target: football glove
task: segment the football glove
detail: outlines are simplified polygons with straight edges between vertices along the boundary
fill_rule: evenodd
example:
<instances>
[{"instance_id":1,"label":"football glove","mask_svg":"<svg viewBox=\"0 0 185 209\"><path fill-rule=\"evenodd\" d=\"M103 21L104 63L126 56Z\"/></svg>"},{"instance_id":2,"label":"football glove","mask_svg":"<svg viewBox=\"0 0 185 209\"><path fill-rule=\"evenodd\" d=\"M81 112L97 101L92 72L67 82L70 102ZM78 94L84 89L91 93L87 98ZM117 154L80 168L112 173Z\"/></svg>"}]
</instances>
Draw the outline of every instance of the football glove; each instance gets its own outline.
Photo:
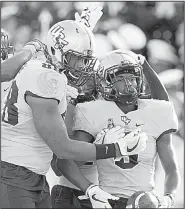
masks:
<instances>
[{"instance_id":1,"label":"football glove","mask_svg":"<svg viewBox=\"0 0 185 209\"><path fill-rule=\"evenodd\" d=\"M32 52L32 56L34 56L36 52L38 52L44 50L45 45L40 41L37 39L35 39L31 41L26 44L23 49L28 49Z\"/></svg>"},{"instance_id":2,"label":"football glove","mask_svg":"<svg viewBox=\"0 0 185 209\"><path fill-rule=\"evenodd\" d=\"M172 208L173 204L173 202L172 198L169 197L171 196L165 195L163 196L158 198L159 200L159 208Z\"/></svg>"},{"instance_id":3,"label":"football glove","mask_svg":"<svg viewBox=\"0 0 185 209\"><path fill-rule=\"evenodd\" d=\"M90 185L87 189L85 194L89 197L93 208L112 208L108 201L109 200L117 200L120 198L115 196L114 196L106 192L99 188L99 186L95 185Z\"/></svg>"},{"instance_id":4,"label":"football glove","mask_svg":"<svg viewBox=\"0 0 185 209\"><path fill-rule=\"evenodd\" d=\"M147 137L145 133L141 133L141 129L139 128L136 129L128 134L124 137L120 139L117 140L117 142L115 141L118 145L120 150L121 155L133 155L138 154L143 151L146 147L146 145Z\"/></svg>"},{"instance_id":5,"label":"football glove","mask_svg":"<svg viewBox=\"0 0 185 209\"><path fill-rule=\"evenodd\" d=\"M102 9L104 8L102 7L100 2L93 2L93 3L89 5L91 6L85 8L82 12L81 16L80 17L79 13L75 13L75 20L84 24L85 24L92 32L96 24L103 14Z\"/></svg>"},{"instance_id":6,"label":"football glove","mask_svg":"<svg viewBox=\"0 0 185 209\"><path fill-rule=\"evenodd\" d=\"M106 144L115 143L115 141L116 141L123 138L125 135L125 129L120 126L116 126L110 129L107 128L103 129L98 133L94 142L94 144Z\"/></svg>"},{"instance_id":7,"label":"football glove","mask_svg":"<svg viewBox=\"0 0 185 209\"><path fill-rule=\"evenodd\" d=\"M136 192L129 197L127 203L126 208L158 208L158 203L159 205L158 197L152 192L138 191Z\"/></svg>"}]
</instances>

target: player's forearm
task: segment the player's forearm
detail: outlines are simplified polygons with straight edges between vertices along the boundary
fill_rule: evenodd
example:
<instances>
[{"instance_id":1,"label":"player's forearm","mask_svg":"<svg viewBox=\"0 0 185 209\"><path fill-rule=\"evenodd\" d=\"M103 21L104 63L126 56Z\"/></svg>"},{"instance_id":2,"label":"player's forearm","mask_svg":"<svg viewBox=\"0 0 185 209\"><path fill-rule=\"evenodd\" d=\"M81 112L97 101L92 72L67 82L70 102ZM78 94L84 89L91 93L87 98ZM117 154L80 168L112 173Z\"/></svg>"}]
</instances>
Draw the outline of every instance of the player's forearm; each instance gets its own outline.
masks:
<instances>
[{"instance_id":1,"label":"player's forearm","mask_svg":"<svg viewBox=\"0 0 185 209\"><path fill-rule=\"evenodd\" d=\"M143 65L144 71L143 69L144 73L144 74L146 78L146 79L148 82L151 90L152 96L153 99L164 100L169 101L169 97L166 89L162 83L161 82L157 74L152 68L146 60L145 61Z\"/></svg>"},{"instance_id":2,"label":"player's forearm","mask_svg":"<svg viewBox=\"0 0 185 209\"><path fill-rule=\"evenodd\" d=\"M68 137L67 131L63 120L59 115L55 114L45 114L39 115L39 113L38 113L34 116L34 120L35 126L38 132L43 139L57 157L61 159L69 159L79 161L95 161L96 159L100 159L111 158L121 156L120 152L117 151L114 144L106 145L96 145L85 142L72 140Z\"/></svg>"},{"instance_id":3,"label":"player's forearm","mask_svg":"<svg viewBox=\"0 0 185 209\"><path fill-rule=\"evenodd\" d=\"M17 54L4 61L5 62L1 63L1 82L4 82L12 80L17 74L22 66L29 60L31 59L32 55L31 51L28 49L24 49L26 50L23 50Z\"/></svg>"},{"instance_id":4,"label":"player's forearm","mask_svg":"<svg viewBox=\"0 0 185 209\"><path fill-rule=\"evenodd\" d=\"M59 159L57 161L57 168L64 176L66 178L73 184L80 189L85 192L86 190L92 183L87 179L85 177L81 172L79 168L76 163L73 160Z\"/></svg>"},{"instance_id":5,"label":"player's forearm","mask_svg":"<svg viewBox=\"0 0 185 209\"><path fill-rule=\"evenodd\" d=\"M178 187L180 183L180 175L178 169L174 169L176 168L172 169L171 168L171 172L170 170L167 174L166 172L165 181L164 190L164 194L171 194L175 195L177 191Z\"/></svg>"}]
</instances>

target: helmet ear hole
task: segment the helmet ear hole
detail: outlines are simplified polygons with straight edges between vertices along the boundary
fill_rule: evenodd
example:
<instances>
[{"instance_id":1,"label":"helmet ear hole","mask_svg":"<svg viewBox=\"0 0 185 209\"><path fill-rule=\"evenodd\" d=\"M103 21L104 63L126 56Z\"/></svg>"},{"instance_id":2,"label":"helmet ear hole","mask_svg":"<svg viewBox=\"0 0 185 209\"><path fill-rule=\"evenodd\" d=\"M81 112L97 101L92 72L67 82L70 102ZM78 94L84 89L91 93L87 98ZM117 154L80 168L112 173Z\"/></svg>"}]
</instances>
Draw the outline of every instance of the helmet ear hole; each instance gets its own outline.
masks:
<instances>
[{"instance_id":1,"label":"helmet ear hole","mask_svg":"<svg viewBox=\"0 0 185 209\"><path fill-rule=\"evenodd\" d=\"M52 46L51 49L52 55L55 55L55 50Z\"/></svg>"}]
</instances>

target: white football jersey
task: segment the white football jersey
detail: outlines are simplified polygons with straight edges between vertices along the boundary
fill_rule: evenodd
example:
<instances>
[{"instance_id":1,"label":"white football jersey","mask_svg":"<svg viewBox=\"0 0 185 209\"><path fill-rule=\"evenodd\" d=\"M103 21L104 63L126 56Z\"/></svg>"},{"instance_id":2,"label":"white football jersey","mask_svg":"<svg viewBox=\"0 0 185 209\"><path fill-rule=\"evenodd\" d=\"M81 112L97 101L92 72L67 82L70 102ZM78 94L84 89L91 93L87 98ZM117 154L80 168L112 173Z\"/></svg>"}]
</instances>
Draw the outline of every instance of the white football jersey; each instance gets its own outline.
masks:
<instances>
[{"instance_id":1,"label":"white football jersey","mask_svg":"<svg viewBox=\"0 0 185 209\"><path fill-rule=\"evenodd\" d=\"M67 107L66 96L66 88L67 84L66 79L64 74L60 74L54 70L53 66L44 62L40 60L31 60L25 64L17 75L12 84L5 101L4 106L2 109L1 144L1 159L7 162L18 165L23 166L36 173L44 175L46 174L49 168L52 157L52 152L48 146L44 141L39 135L36 130L34 125L32 113L30 106L26 103L26 95L32 95L36 97L47 98L51 98L57 100L59 104L58 107L61 114L65 112Z\"/></svg>"},{"instance_id":2,"label":"white football jersey","mask_svg":"<svg viewBox=\"0 0 185 209\"><path fill-rule=\"evenodd\" d=\"M6 99L6 97L8 93L12 83L12 81L8 81L10 82L5 82L1 83L1 106L3 106L4 102Z\"/></svg>"},{"instance_id":3,"label":"white football jersey","mask_svg":"<svg viewBox=\"0 0 185 209\"><path fill-rule=\"evenodd\" d=\"M93 101L81 104L76 107L73 130L80 130L88 132L95 137L103 128L107 128L110 121L117 125L124 127L128 130L132 130L139 126L141 127L142 131L146 133L148 137L146 149L141 153L139 155L125 156L118 160L112 158L103 160L98 160L97 163L99 178L99 184L101 185L102 189L110 193L118 196L127 198L137 191L143 190L144 191L150 191L155 187L154 180L156 150L156 140L164 133L176 132L178 124L173 105L171 102L149 99L143 99L138 101L138 109L130 112L126 114L120 110L114 102L102 100Z\"/></svg>"},{"instance_id":4,"label":"white football jersey","mask_svg":"<svg viewBox=\"0 0 185 209\"><path fill-rule=\"evenodd\" d=\"M98 178L97 167L95 162L88 162L81 166L80 165L80 169L81 171L88 180L95 184L98 184ZM65 117L65 122L67 129L69 137L72 137L73 133L72 129L73 123L73 117L75 109L75 106L69 103L67 109L67 111ZM59 184L70 188L79 189L69 181L63 176L62 175L59 179Z\"/></svg>"}]
</instances>

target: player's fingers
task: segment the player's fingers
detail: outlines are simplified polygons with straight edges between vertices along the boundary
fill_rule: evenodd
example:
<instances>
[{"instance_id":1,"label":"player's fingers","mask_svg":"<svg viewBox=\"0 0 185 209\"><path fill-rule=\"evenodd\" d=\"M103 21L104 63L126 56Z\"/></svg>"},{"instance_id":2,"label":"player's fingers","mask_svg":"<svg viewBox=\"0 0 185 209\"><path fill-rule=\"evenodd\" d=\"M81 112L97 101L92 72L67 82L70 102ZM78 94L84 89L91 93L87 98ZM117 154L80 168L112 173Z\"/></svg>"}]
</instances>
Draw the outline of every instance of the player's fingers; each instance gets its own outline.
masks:
<instances>
[{"instance_id":1,"label":"player's fingers","mask_svg":"<svg viewBox=\"0 0 185 209\"><path fill-rule=\"evenodd\" d=\"M111 195L109 195L107 199L115 200L119 200L121 198Z\"/></svg>"},{"instance_id":2,"label":"player's fingers","mask_svg":"<svg viewBox=\"0 0 185 209\"><path fill-rule=\"evenodd\" d=\"M104 208L110 209L111 208L112 208L110 204L108 202L104 204Z\"/></svg>"}]
</instances>

